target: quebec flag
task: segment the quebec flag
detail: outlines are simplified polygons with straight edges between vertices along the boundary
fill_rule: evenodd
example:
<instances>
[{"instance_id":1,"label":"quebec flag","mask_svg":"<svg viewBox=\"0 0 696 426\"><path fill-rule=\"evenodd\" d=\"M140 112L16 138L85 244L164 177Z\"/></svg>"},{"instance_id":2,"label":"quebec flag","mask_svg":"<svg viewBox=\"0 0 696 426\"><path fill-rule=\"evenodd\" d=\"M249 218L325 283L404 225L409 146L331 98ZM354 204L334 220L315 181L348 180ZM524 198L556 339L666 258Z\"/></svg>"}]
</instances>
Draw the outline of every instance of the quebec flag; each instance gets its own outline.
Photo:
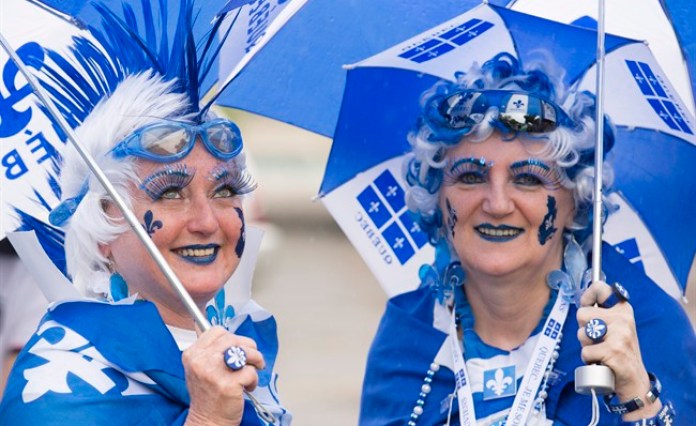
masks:
<instances>
[{"instance_id":1,"label":"quebec flag","mask_svg":"<svg viewBox=\"0 0 696 426\"><path fill-rule=\"evenodd\" d=\"M405 205L405 185L400 173L403 161L403 155L380 164L361 174L323 197L324 204L375 275L377 279L390 297L416 288L418 284L418 270L422 264L433 262L433 248L428 242L427 236L420 228Z\"/></svg>"},{"instance_id":2,"label":"quebec flag","mask_svg":"<svg viewBox=\"0 0 696 426\"><path fill-rule=\"evenodd\" d=\"M153 303L129 299L118 305L88 301L63 302L53 305L20 355L10 377L0 409L0 424L25 425L87 425L135 424L152 425L184 425L190 400L185 380L180 348L163 322ZM263 321L250 315L238 315L240 322L234 332L255 339L260 350L266 354L266 375L259 374L259 385L253 395L276 416L277 425L288 425L292 417L279 405L275 383L274 363L277 347L275 319L268 314ZM242 425L268 425L257 416L252 405L246 400Z\"/></svg>"}]
</instances>

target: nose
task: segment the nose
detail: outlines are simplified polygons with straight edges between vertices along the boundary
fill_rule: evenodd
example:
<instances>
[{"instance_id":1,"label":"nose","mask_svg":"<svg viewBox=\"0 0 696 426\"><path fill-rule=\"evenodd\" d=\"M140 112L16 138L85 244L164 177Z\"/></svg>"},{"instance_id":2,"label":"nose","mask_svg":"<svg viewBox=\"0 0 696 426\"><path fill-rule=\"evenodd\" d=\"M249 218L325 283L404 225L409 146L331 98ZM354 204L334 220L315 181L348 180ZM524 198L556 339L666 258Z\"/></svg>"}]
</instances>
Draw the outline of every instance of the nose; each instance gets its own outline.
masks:
<instances>
[{"instance_id":1,"label":"nose","mask_svg":"<svg viewBox=\"0 0 696 426\"><path fill-rule=\"evenodd\" d=\"M510 193L510 189L504 179L496 179L492 178L489 182L484 196L484 200L482 205L483 211L494 217L503 217L513 212L515 208L515 205Z\"/></svg>"},{"instance_id":2,"label":"nose","mask_svg":"<svg viewBox=\"0 0 696 426\"><path fill-rule=\"evenodd\" d=\"M186 213L189 215L188 227L191 232L206 235L214 234L219 227L219 221L213 206L211 204L211 200L204 196L199 196L194 198L190 206L190 211Z\"/></svg>"}]
</instances>

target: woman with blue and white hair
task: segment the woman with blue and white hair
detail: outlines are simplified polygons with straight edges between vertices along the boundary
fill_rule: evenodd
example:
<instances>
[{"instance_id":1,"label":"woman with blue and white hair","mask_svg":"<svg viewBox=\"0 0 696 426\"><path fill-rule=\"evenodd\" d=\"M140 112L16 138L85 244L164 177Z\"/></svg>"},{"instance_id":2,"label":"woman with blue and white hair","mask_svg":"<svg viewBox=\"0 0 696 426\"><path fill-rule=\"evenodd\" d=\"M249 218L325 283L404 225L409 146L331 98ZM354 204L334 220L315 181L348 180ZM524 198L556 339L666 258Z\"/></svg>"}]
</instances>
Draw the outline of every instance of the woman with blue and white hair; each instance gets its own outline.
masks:
<instances>
[{"instance_id":1,"label":"woman with blue and white hair","mask_svg":"<svg viewBox=\"0 0 696 426\"><path fill-rule=\"evenodd\" d=\"M682 419L694 418L696 402L684 383L695 383L696 338L681 307L611 247L606 247L604 258L605 280L586 287L586 254L580 246L590 234L595 130L595 101L592 95L562 86L561 74L547 57L524 67L510 55L502 52L486 63L459 75L456 83L441 82L422 95L422 112L416 129L408 136L413 150L405 162L406 203L435 247L434 263L420 267L421 288L390 299L369 355L361 407L361 425L507 424L532 425L582 425L599 420L600 424L676 424L675 410ZM590 397L574 391L574 369L594 362L610 367L615 377L615 391L603 397L609 413L600 416ZM602 128L606 153L614 143L612 126ZM611 169L607 163L604 185L611 185ZM676 334L658 343L654 340L670 332ZM660 359L669 353L670 363Z\"/></svg>"},{"instance_id":2,"label":"woman with blue and white hair","mask_svg":"<svg viewBox=\"0 0 696 426\"><path fill-rule=\"evenodd\" d=\"M224 285L239 266L246 245L243 200L256 186L246 167L241 133L236 124L213 114L199 92L209 58L197 51L192 35L192 4L183 0L175 34L155 39L151 12L143 14L148 37L140 40L134 14L125 22L116 19L107 9L101 9L107 33L91 28L99 44L82 37L75 38L70 55L47 52L52 61L42 82L49 89L68 122L75 125L78 139L108 177L202 313L215 325L205 332L196 329L190 313L134 232L128 227L120 210L71 145L64 154L60 174L62 201L48 216L52 224L64 228L67 271L74 284L89 299L61 302L51 307L16 362L0 407L0 424L26 425L85 424L288 425L292 418L278 401L274 365L278 345L274 318L251 301L238 312L225 303Z\"/></svg>"}]
</instances>

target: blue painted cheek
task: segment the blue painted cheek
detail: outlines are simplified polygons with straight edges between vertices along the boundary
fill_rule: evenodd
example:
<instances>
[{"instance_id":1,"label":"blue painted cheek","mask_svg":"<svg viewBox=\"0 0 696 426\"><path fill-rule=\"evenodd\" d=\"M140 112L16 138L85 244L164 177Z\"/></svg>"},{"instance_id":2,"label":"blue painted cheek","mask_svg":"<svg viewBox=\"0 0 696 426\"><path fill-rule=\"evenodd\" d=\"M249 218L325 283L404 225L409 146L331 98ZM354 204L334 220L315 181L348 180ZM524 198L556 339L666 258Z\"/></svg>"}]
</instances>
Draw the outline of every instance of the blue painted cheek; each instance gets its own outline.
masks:
<instances>
[{"instance_id":1,"label":"blue painted cheek","mask_svg":"<svg viewBox=\"0 0 696 426\"><path fill-rule=\"evenodd\" d=\"M557 206L556 199L552 196L547 196L547 213L544 217L543 221L539 228L538 238L541 245L545 245L547 241L551 239L557 230L557 229L554 225L557 215Z\"/></svg>"},{"instance_id":2,"label":"blue painted cheek","mask_svg":"<svg viewBox=\"0 0 696 426\"><path fill-rule=\"evenodd\" d=\"M452 206L448 198L446 198L446 206L448 214L447 225L450 231L452 238L454 238L455 234L455 227L457 223L458 219L456 214L456 210Z\"/></svg>"},{"instance_id":3,"label":"blue painted cheek","mask_svg":"<svg viewBox=\"0 0 696 426\"><path fill-rule=\"evenodd\" d=\"M245 243L245 225L244 216L243 212L241 208L234 208L241 222L240 237L235 247L235 253L240 259L244 251Z\"/></svg>"},{"instance_id":4,"label":"blue painted cheek","mask_svg":"<svg viewBox=\"0 0 696 426\"><path fill-rule=\"evenodd\" d=\"M156 230L163 228L163 223L159 220L154 220L154 216L152 210L147 210L144 215L144 222L145 223L141 224L151 238L153 234L154 234Z\"/></svg>"}]
</instances>

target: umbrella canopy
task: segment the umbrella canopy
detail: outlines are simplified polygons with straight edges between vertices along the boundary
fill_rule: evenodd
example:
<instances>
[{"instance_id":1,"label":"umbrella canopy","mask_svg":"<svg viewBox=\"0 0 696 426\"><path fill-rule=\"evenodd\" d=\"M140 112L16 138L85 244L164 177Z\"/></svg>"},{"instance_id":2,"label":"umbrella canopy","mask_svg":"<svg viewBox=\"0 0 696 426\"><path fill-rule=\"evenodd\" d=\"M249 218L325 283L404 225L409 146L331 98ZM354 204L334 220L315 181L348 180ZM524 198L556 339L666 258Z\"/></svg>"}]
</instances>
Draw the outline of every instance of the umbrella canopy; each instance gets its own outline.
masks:
<instances>
[{"instance_id":1,"label":"umbrella canopy","mask_svg":"<svg viewBox=\"0 0 696 426\"><path fill-rule=\"evenodd\" d=\"M480 0L441 0L430 2L419 0L379 0L326 1L308 0L299 11L269 39L261 51L257 53L229 85L219 99L218 104L267 116L329 137L333 135L345 83L345 75L341 67L346 64L353 63L375 54L417 33L455 16L480 3ZM220 67L220 79L224 81L231 68Z\"/></svg>"},{"instance_id":2,"label":"umbrella canopy","mask_svg":"<svg viewBox=\"0 0 696 426\"><path fill-rule=\"evenodd\" d=\"M639 40L645 40L649 45L655 57L690 110L694 115L694 103L693 92L696 88L696 29L687 20L693 12L693 2L688 0L613 0L605 3L605 27L607 32ZM598 3L581 0L567 0L562 3L550 0L511 0L507 6L514 10L540 17L570 24L595 27L598 10Z\"/></svg>"},{"instance_id":3,"label":"umbrella canopy","mask_svg":"<svg viewBox=\"0 0 696 426\"><path fill-rule=\"evenodd\" d=\"M433 250L407 212L403 201L404 185L401 175L403 157L410 149L406 137L420 113L419 94L441 79L454 80L455 72L468 69L473 62L483 63L499 52L510 52L523 64L539 47L543 47L565 71L565 84L579 90L595 91L596 31L563 24L489 5L483 5L353 66L348 71L346 90L325 175L320 192L326 205L391 296L418 286L418 268L433 261ZM611 154L616 172L616 194L642 227L631 230L634 240L654 247L661 255L666 271L678 285L675 294L681 294L696 248L696 230L692 225L693 194L696 190L696 182L688 165L696 160L696 144L693 118L645 44L630 39L607 35L605 111L618 127L617 140Z\"/></svg>"}]
</instances>

